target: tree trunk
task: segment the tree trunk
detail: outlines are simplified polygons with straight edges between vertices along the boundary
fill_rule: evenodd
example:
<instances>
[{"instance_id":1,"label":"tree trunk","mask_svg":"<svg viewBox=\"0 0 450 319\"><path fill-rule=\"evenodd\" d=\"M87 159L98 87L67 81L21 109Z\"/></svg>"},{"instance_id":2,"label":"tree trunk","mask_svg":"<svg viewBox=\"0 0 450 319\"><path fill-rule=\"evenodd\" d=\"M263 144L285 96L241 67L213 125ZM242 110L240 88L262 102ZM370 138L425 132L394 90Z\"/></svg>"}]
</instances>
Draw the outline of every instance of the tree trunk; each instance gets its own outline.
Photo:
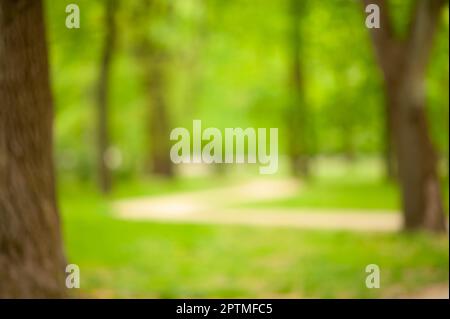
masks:
<instances>
[{"instance_id":1,"label":"tree trunk","mask_svg":"<svg viewBox=\"0 0 450 319\"><path fill-rule=\"evenodd\" d=\"M384 146L384 165L386 177L388 181L393 181L397 180L397 172L396 165L395 152L393 146L393 141L394 139L393 134L395 123L393 116L393 106L391 106L389 101L385 101L385 111L384 113L385 117L384 134L382 139Z\"/></svg>"},{"instance_id":2,"label":"tree trunk","mask_svg":"<svg viewBox=\"0 0 450 319\"><path fill-rule=\"evenodd\" d=\"M301 52L301 35L299 29L299 21L305 7L303 2L295 0L290 0L289 7L291 17L291 21L289 42L291 54L291 65L290 84L290 98L287 115L288 131L288 146L291 165L291 170L294 176L309 177L309 160L307 152L307 136L306 123L307 116L304 95L304 91L302 69L300 58Z\"/></svg>"},{"instance_id":3,"label":"tree trunk","mask_svg":"<svg viewBox=\"0 0 450 319\"><path fill-rule=\"evenodd\" d=\"M366 0L366 4L375 3L380 7L380 21L381 27L377 29L371 29L372 37L378 61L384 76L388 111L388 125L392 126L392 139L397 161L398 176L402 193L402 201L404 220L404 229L409 230L425 229L435 232L445 231L446 229L442 197L437 168L438 158L431 141L426 117L425 100L425 76L433 39L441 10L444 5L444 0L438 0L416 1L416 5L406 40L399 39L394 34L388 7L386 1L378 0Z\"/></svg>"},{"instance_id":4,"label":"tree trunk","mask_svg":"<svg viewBox=\"0 0 450 319\"><path fill-rule=\"evenodd\" d=\"M108 98L111 63L114 47L116 35L116 29L114 16L116 7L116 0L106 0L106 10L105 22L106 30L105 41L102 55L98 91L98 129L98 175L100 190L104 193L109 193L111 189L111 174L108 165L107 151L108 151L110 145L108 127Z\"/></svg>"},{"instance_id":5,"label":"tree trunk","mask_svg":"<svg viewBox=\"0 0 450 319\"><path fill-rule=\"evenodd\" d=\"M0 0L0 235L0 298L65 297L64 274L65 265L55 193L52 151L52 102L50 90L45 32L41 0L28 0L20 1Z\"/></svg>"},{"instance_id":6,"label":"tree trunk","mask_svg":"<svg viewBox=\"0 0 450 319\"><path fill-rule=\"evenodd\" d=\"M424 92L418 92L424 84L424 78L417 78L405 77L400 88L387 94L394 97L396 104L396 125L394 131L396 150L396 157L398 158L399 178L402 190L402 198L404 217L404 226L406 230L425 229L437 232L445 231L445 221L441 190L437 170L437 163L438 159L430 138L425 109Z\"/></svg>"},{"instance_id":7,"label":"tree trunk","mask_svg":"<svg viewBox=\"0 0 450 319\"><path fill-rule=\"evenodd\" d=\"M168 84L167 80L168 72L168 65L170 61L170 55L167 46L162 39L156 38L150 32L136 32L135 53L142 70L142 76L145 92L147 93L148 113L148 143L149 147L148 164L147 166L150 173L164 177L171 177L175 174L173 164L170 158L170 149L171 145L169 137L170 133L170 118L168 108ZM169 19L172 6L170 2L152 1L145 1L140 5L135 7L135 11L133 17L133 23L137 24L139 29L149 30L149 21L156 23Z\"/></svg>"},{"instance_id":8,"label":"tree trunk","mask_svg":"<svg viewBox=\"0 0 450 319\"><path fill-rule=\"evenodd\" d=\"M169 138L170 132L169 118L167 100L167 84L166 80L167 74L167 62L168 57L166 53L154 46L150 46L149 51L151 58L147 67L147 82L146 87L148 88L149 100L149 133L151 149L150 154L151 173L166 177L170 177L174 175L173 164L170 158L170 142Z\"/></svg>"}]
</instances>

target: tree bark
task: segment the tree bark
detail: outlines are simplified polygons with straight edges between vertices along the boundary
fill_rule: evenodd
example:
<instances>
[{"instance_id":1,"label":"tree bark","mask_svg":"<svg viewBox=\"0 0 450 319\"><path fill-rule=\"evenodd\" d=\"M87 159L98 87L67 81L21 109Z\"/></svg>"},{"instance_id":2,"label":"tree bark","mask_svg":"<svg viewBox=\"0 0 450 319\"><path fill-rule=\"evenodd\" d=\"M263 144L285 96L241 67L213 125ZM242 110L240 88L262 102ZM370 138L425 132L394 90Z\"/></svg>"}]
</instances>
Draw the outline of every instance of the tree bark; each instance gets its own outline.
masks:
<instances>
[{"instance_id":1,"label":"tree bark","mask_svg":"<svg viewBox=\"0 0 450 319\"><path fill-rule=\"evenodd\" d=\"M105 19L105 24L106 30L105 41L102 55L99 82L98 85L98 129L98 177L100 190L105 194L110 192L112 184L111 181L111 173L107 161L107 152L110 146L110 142L108 126L108 122L109 118L108 113L109 98L108 100L109 84L112 58L116 36L115 14L116 6L116 0L106 0Z\"/></svg>"},{"instance_id":2,"label":"tree bark","mask_svg":"<svg viewBox=\"0 0 450 319\"><path fill-rule=\"evenodd\" d=\"M425 100L425 72L439 15L444 4L443 0L416 1L416 9L410 25L410 29L406 41L396 39L393 34L387 4L384 0L366 0L366 3L375 3L380 6L381 29L372 29L372 37L378 61L383 72L385 85L385 92L393 131L392 136L393 144L397 161L399 180L402 191L402 201L404 220L404 229L409 230L425 229L436 232L441 232L446 230L441 190L437 170L437 163L438 159L431 140L426 117Z\"/></svg>"},{"instance_id":3,"label":"tree bark","mask_svg":"<svg viewBox=\"0 0 450 319\"><path fill-rule=\"evenodd\" d=\"M46 43L42 4L41 0L26 0L20 1L0 0L0 298L65 297L64 274L65 264L55 192L52 152L52 100L50 90Z\"/></svg>"}]
</instances>

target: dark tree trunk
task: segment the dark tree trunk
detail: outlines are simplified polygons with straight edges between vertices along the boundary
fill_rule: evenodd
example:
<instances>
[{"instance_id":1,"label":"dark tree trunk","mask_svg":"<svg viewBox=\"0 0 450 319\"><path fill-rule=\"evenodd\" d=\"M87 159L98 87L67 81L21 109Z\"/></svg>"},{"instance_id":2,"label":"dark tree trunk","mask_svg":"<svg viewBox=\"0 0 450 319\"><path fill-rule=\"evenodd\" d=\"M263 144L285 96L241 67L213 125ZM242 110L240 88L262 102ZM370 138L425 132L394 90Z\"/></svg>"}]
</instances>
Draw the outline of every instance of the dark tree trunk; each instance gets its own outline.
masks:
<instances>
[{"instance_id":1,"label":"dark tree trunk","mask_svg":"<svg viewBox=\"0 0 450 319\"><path fill-rule=\"evenodd\" d=\"M147 67L147 82L146 87L148 88L150 112L149 117L149 131L151 150L150 154L151 170L153 174L169 177L173 176L173 165L170 156L170 142L169 138L170 130L168 109L167 100L167 81L166 83L168 58L167 54L160 49L150 46L149 50L151 57L149 65Z\"/></svg>"},{"instance_id":2,"label":"dark tree trunk","mask_svg":"<svg viewBox=\"0 0 450 319\"><path fill-rule=\"evenodd\" d=\"M165 44L147 32L140 32L137 36L136 54L142 68L143 76L143 80L148 99L148 128L149 150L149 169L150 173L164 177L172 177L174 174L174 167L170 157L170 149L171 145L169 137L170 133L170 120L168 100L168 83L167 79L168 75L168 66L170 62L170 57L169 52ZM170 16L171 6L169 3L157 1L145 1L143 5L138 7L134 15L135 23L147 25L149 20L155 21L163 19L168 19Z\"/></svg>"},{"instance_id":3,"label":"dark tree trunk","mask_svg":"<svg viewBox=\"0 0 450 319\"><path fill-rule=\"evenodd\" d=\"M440 185L437 170L437 156L431 141L426 117L425 100L425 73L433 38L441 9L444 4L443 0L417 1L414 15L406 41L397 40L393 33L386 2L381 0L366 0L366 3L375 3L379 5L381 10L381 29L372 29L372 36L379 63L384 75L387 104L391 118L392 132L392 138L398 170L398 176L402 192L402 199L405 229L410 230L425 229L436 232L445 231L446 227Z\"/></svg>"},{"instance_id":4,"label":"dark tree trunk","mask_svg":"<svg viewBox=\"0 0 450 319\"><path fill-rule=\"evenodd\" d=\"M445 231L444 211L440 184L437 172L437 163L438 159L430 139L425 109L424 92L417 92L424 83L424 77L415 79L404 78L401 89L392 93L396 99L398 121L394 131L394 135L396 147L396 156L399 162L399 178L403 192L402 192L405 229L415 230L423 228L434 231ZM412 90L416 90L417 95L411 95Z\"/></svg>"},{"instance_id":5,"label":"dark tree trunk","mask_svg":"<svg viewBox=\"0 0 450 319\"><path fill-rule=\"evenodd\" d=\"M299 20L305 8L305 4L301 1L293 0L289 0L289 8L291 20L289 43L291 55L290 80L289 86L290 90L290 98L287 115L286 113L288 127L288 147L292 173L296 176L309 177L309 158L307 152L307 145L306 141L308 137L306 127L307 112L304 97L304 90L302 68L300 59L301 53L301 35L299 29Z\"/></svg>"},{"instance_id":6,"label":"dark tree trunk","mask_svg":"<svg viewBox=\"0 0 450 319\"><path fill-rule=\"evenodd\" d=\"M141 74L145 92L147 93L148 115L148 163L147 168L150 173L164 177L172 177L174 174L173 164L170 158L170 149L171 145L169 137L170 133L170 123L168 99L168 85L167 80L170 57L168 49L161 39L155 38L151 33L147 32L137 31L135 35L136 39L134 49L136 57L141 68ZM168 19L170 16L171 5L167 2L149 0L151 1L144 1L138 6L134 7L132 19L133 23L137 25L136 29L148 30L149 25L149 21L155 22Z\"/></svg>"},{"instance_id":7,"label":"dark tree trunk","mask_svg":"<svg viewBox=\"0 0 450 319\"><path fill-rule=\"evenodd\" d=\"M384 147L384 164L386 177L388 181L397 181L397 173L396 164L395 153L393 145L393 139L394 141L393 133L395 124L393 116L393 106L391 106L389 101L385 101L385 111L384 109L385 120L383 141Z\"/></svg>"},{"instance_id":8,"label":"dark tree trunk","mask_svg":"<svg viewBox=\"0 0 450 319\"><path fill-rule=\"evenodd\" d=\"M109 150L110 143L108 128L108 98L111 64L115 41L116 35L115 15L116 5L116 0L106 0L106 7L105 22L106 30L104 46L102 55L99 82L98 85L98 156L98 175L100 190L104 193L109 193L111 189L111 174L108 165L107 151Z\"/></svg>"},{"instance_id":9,"label":"dark tree trunk","mask_svg":"<svg viewBox=\"0 0 450 319\"><path fill-rule=\"evenodd\" d=\"M52 153L52 100L50 91L46 44L42 5L41 0L26 0L22 1L0 0L0 298L10 297L33 298L65 297L64 275L65 265L55 193Z\"/></svg>"}]
</instances>

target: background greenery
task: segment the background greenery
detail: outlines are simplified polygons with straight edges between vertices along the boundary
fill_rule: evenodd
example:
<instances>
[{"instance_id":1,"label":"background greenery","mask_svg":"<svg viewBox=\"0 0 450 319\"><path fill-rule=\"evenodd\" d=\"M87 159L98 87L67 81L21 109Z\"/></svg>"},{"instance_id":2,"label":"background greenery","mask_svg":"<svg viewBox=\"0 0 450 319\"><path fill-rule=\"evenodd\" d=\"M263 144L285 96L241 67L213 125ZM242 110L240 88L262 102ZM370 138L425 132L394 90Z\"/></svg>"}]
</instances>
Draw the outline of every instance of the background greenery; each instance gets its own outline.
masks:
<instances>
[{"instance_id":1,"label":"background greenery","mask_svg":"<svg viewBox=\"0 0 450 319\"><path fill-rule=\"evenodd\" d=\"M170 52L168 99L171 126L191 127L193 119L201 119L204 127L279 127L280 155L287 154L285 116L289 102L289 23L287 1L257 0L169 0L172 9L169 17L155 15L138 28L131 13L139 7L139 1L120 1L117 14L118 42L113 61L110 93L109 126L113 146L121 153L122 162L113 172L114 192L105 198L96 189L96 92L104 28L104 1L74 0L46 1L53 88L56 108L55 141L61 207L69 260L80 265L82 272L82 295L90 297L378 297L403 296L433 284L448 282L448 238L424 235L354 233L337 231L307 231L229 226L206 226L117 220L112 214L110 204L114 199L138 196L147 196L216 187L236 182L236 175L188 178L181 175L169 180L147 175L145 168L151 141L147 134L147 103L141 68L134 57L133 44L140 33L147 33ZM399 209L398 186L385 180L382 164L384 112L381 79L364 21L363 7L355 1L334 0L330 1L309 1L299 26L302 31L301 57L305 84L305 102L308 107L309 154L315 158L312 176L298 196L270 203L250 203L246 206L356 209ZM442 178L448 211L448 40L449 24L447 8L435 42L427 77L427 96L429 121L434 141L442 160ZM383 268L382 289L365 289L364 266L375 262ZM81 30L65 29L65 6L75 2L81 7ZM408 17L408 1L394 0L396 28L404 33ZM280 176L285 176L288 169L282 160Z\"/></svg>"}]
</instances>

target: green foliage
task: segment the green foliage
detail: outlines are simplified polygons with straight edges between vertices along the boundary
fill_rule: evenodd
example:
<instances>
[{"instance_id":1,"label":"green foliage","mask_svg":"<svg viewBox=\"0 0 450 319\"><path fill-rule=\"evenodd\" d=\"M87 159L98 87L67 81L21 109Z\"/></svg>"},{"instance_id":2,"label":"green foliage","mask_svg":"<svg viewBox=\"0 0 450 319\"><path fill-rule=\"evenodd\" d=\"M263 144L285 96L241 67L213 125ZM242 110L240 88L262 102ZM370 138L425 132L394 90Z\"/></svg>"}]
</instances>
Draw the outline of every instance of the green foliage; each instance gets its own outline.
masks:
<instances>
[{"instance_id":1,"label":"green foliage","mask_svg":"<svg viewBox=\"0 0 450 319\"><path fill-rule=\"evenodd\" d=\"M96 160L96 93L100 67L100 55L104 38L104 0L46 0L52 82L55 105L55 153L59 171L61 201L68 258L82 268L82 295L100 297L381 297L402 295L425 285L448 281L448 239L421 235L355 234L344 232L322 232L218 226L170 225L119 220L112 216L109 203L97 194L94 187ZM230 182L213 178L166 181L142 177L152 142L149 137L147 89L142 82L142 61L138 59L141 42L151 39L154 45L165 50L171 59L167 74L169 85L167 92L170 119L173 126L191 127L193 119L201 119L203 127L279 127L280 155L287 153L288 128L285 114L292 98L288 83L291 74L289 1L257 0L148 0L142 1L119 1L117 45L113 58L109 97L109 127L112 145L121 151L122 163L114 172L116 184L112 198L149 195L207 188ZM308 149L318 162L329 155L350 158L381 157L384 146L384 100L381 79L367 30L364 26L364 10L359 1L309 1L297 26L301 32L301 61L304 84L304 104L308 109ZM265 207L278 206L320 208L356 208L398 209L398 187L381 181L379 164L359 166L352 161L344 171L338 171L332 163L313 164L315 178L305 184L299 196L272 203L264 203ZM427 89L429 124L440 155L447 158L444 172L448 171L448 39L449 21L447 7L435 43L427 76ZM412 1L395 0L392 5L395 28L400 37L405 35ZM382 268L382 290L367 290L364 285L364 267L375 260ZM70 3L79 4L81 11L81 28L69 30L65 26L65 7Z\"/></svg>"},{"instance_id":2,"label":"green foliage","mask_svg":"<svg viewBox=\"0 0 450 319\"><path fill-rule=\"evenodd\" d=\"M289 30L291 21L289 16L288 1L259 1L257 6L249 0L221 1L181 0L173 1L160 0L135 3L120 1L118 20L118 47L114 56L110 96L110 128L113 145L119 148L123 157L123 164L115 174L119 176L129 176L142 171L148 157L148 139L146 89L142 85L140 76L142 69L135 59L138 40L146 37L165 47L171 58L169 71L170 86L167 93L169 100L169 112L173 126L190 126L193 118L201 118L205 125L222 128L239 126L280 127L280 152L286 153L287 128L285 110L289 102L288 84L290 75ZM315 128L308 131L309 150L315 154L381 154L383 149L384 112L381 80L367 30L364 26L364 11L360 4L352 1L309 1L298 25L302 31L301 45L305 103L308 110L308 118L305 125ZM75 170L79 176L91 176L95 165L95 94L99 68L100 51L103 38L103 1L75 0L81 9L81 29L69 30L64 27L66 5L75 1L58 1L47 5L53 83L56 108L56 151L62 170ZM447 8L436 40L428 75L429 122L435 142L443 155L448 154L448 12ZM392 5L396 30L400 36L404 33L410 12L409 2L394 1Z\"/></svg>"}]
</instances>

